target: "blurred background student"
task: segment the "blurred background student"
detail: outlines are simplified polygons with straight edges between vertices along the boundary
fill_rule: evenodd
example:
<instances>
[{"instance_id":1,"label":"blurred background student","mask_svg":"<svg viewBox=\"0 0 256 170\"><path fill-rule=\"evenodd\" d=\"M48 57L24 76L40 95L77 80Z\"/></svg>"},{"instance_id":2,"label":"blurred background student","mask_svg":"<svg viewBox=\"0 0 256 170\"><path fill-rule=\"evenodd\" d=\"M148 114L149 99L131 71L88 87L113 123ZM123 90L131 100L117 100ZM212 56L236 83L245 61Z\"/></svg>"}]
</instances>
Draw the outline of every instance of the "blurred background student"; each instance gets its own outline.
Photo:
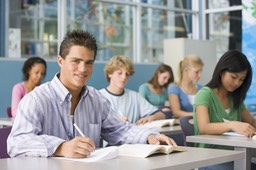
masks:
<instances>
[{"instance_id":1,"label":"blurred background student","mask_svg":"<svg viewBox=\"0 0 256 170\"><path fill-rule=\"evenodd\" d=\"M22 70L23 76L23 80L25 81L15 84L12 90L12 100L11 109L12 117L15 117L17 108L20 101L24 96L25 95L31 91L37 86L41 84L42 79L45 78L47 65L45 60L39 57L29 57L24 63Z\"/></svg>"},{"instance_id":2,"label":"blurred background student","mask_svg":"<svg viewBox=\"0 0 256 170\"><path fill-rule=\"evenodd\" d=\"M168 95L170 107L175 118L179 118L183 116L193 115L193 107L195 95L202 86L198 84L199 78L200 80L202 70L204 65L202 60L198 56L194 55L187 55L179 64L178 76L178 80L177 82L170 85L168 89Z\"/></svg>"},{"instance_id":3,"label":"blurred background student","mask_svg":"<svg viewBox=\"0 0 256 170\"><path fill-rule=\"evenodd\" d=\"M132 123L136 123L138 125L155 120L161 119L165 119L165 115L156 107L151 104L137 92L132 90L126 89L125 88L129 80L130 76L134 74L135 70L134 71L134 66L132 62L129 58L124 56L119 55L111 58L105 67L105 74L106 78L109 83L107 87L100 90L100 91L110 102L112 107L116 112L123 120L128 121Z\"/></svg>"},{"instance_id":4,"label":"blurred background student","mask_svg":"<svg viewBox=\"0 0 256 170\"><path fill-rule=\"evenodd\" d=\"M174 80L174 77L172 69L170 66L162 63L159 66L156 70L153 76L148 82L141 85L140 84L139 91L139 92L148 102L157 107L165 114L166 118L172 118L172 114L169 106L166 106L166 100L168 103L168 93L167 89L171 82L172 84Z\"/></svg>"},{"instance_id":5,"label":"blurred background student","mask_svg":"<svg viewBox=\"0 0 256 170\"><path fill-rule=\"evenodd\" d=\"M219 60L215 68L212 78L209 83L198 92L195 99L194 110L194 119L195 135L206 134L221 134L225 132L233 131L243 135L250 136L255 135L256 121L247 109L244 104L244 100L247 92L251 84L252 78L252 71L251 66L249 62L244 54L236 50L230 50L224 54ZM199 147L222 149L234 149L230 146L226 146L203 144L198 144ZM220 165L213 166L215 170L224 169L233 169L233 162ZM252 164L253 168L252 169L256 168L254 163Z\"/></svg>"}]
</instances>

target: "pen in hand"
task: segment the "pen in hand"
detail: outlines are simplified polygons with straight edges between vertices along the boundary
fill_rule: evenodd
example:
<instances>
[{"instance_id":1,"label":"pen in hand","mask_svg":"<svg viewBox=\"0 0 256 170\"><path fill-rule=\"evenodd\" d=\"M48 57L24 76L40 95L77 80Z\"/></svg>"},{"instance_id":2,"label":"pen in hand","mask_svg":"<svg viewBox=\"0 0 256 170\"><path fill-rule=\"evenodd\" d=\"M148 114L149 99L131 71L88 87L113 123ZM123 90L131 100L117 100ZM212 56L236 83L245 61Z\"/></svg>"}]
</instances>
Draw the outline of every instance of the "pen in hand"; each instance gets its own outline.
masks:
<instances>
[{"instance_id":1,"label":"pen in hand","mask_svg":"<svg viewBox=\"0 0 256 170\"><path fill-rule=\"evenodd\" d=\"M79 133L82 137L85 137L84 133L83 133L76 123L73 124L75 128ZM95 149L95 146L93 146L93 149Z\"/></svg>"},{"instance_id":2,"label":"pen in hand","mask_svg":"<svg viewBox=\"0 0 256 170\"><path fill-rule=\"evenodd\" d=\"M120 111L118 111L118 112L120 116L124 116L122 112Z\"/></svg>"},{"instance_id":3,"label":"pen in hand","mask_svg":"<svg viewBox=\"0 0 256 170\"><path fill-rule=\"evenodd\" d=\"M81 130L77 125L75 122L74 124L73 124L75 128L79 133L82 137L86 137L85 136Z\"/></svg>"},{"instance_id":4,"label":"pen in hand","mask_svg":"<svg viewBox=\"0 0 256 170\"><path fill-rule=\"evenodd\" d=\"M118 116L122 121L127 122L129 121L127 117L120 111L118 111Z\"/></svg>"}]
</instances>

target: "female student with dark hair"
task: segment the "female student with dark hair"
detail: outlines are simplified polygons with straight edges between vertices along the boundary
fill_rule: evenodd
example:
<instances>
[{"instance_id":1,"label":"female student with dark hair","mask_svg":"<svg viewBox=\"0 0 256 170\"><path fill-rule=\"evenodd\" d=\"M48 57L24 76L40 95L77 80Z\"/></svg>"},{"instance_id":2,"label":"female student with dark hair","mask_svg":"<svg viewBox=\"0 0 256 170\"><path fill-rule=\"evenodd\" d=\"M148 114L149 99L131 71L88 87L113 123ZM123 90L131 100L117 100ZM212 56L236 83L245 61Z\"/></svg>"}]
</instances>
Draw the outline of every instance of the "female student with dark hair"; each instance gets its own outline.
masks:
<instances>
[{"instance_id":1,"label":"female student with dark hair","mask_svg":"<svg viewBox=\"0 0 256 170\"><path fill-rule=\"evenodd\" d=\"M236 50L230 50L223 55L220 59L215 68L212 78L209 83L198 92L195 99L194 108L194 126L196 135L205 134L221 134L225 132L233 131L246 136L252 136L255 132L256 122L255 120L246 108L243 102L246 96L246 94L251 84L252 78L252 71L251 66L244 54ZM234 149L226 146L220 146L204 144L198 144L199 147L217 148L226 149ZM226 168L227 169L233 169L233 163L229 163L224 165L223 164L216 169Z\"/></svg>"},{"instance_id":2,"label":"female student with dark hair","mask_svg":"<svg viewBox=\"0 0 256 170\"><path fill-rule=\"evenodd\" d=\"M47 65L45 60L39 57L30 57L24 62L22 70L23 76L23 80L25 81L15 84L12 90L12 102L11 109L12 117L15 117L17 108L20 101L24 96L25 95L31 91L37 86L41 84L41 80L45 77L46 73L46 69Z\"/></svg>"},{"instance_id":3,"label":"female student with dark hair","mask_svg":"<svg viewBox=\"0 0 256 170\"><path fill-rule=\"evenodd\" d=\"M167 89L171 82L172 83L174 81L174 77L172 69L170 66L162 63L162 64L159 65L155 72L153 76L148 82L141 85L140 85L139 89L139 93L150 103L155 106L161 109L162 112L165 113L166 118L171 118L172 116L171 112L169 107L165 107L165 102L168 101L168 93Z\"/></svg>"}]
</instances>

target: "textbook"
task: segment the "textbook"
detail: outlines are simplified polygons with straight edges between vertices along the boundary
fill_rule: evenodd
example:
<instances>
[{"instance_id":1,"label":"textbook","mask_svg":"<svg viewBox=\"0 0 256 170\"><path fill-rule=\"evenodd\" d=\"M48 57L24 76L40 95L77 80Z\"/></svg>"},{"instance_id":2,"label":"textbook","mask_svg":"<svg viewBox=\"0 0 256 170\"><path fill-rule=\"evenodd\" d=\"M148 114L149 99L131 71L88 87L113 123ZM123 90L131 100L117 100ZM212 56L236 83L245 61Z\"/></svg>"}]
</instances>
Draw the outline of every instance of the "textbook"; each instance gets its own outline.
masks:
<instances>
[{"instance_id":1,"label":"textbook","mask_svg":"<svg viewBox=\"0 0 256 170\"><path fill-rule=\"evenodd\" d=\"M74 158L58 157L53 157L51 158L57 159L61 159L74 161L87 162L94 162L106 160L115 158L116 157L119 155L118 148L117 146L112 146L108 147L97 149L93 152L92 151L91 155L86 158Z\"/></svg>"},{"instance_id":2,"label":"textbook","mask_svg":"<svg viewBox=\"0 0 256 170\"><path fill-rule=\"evenodd\" d=\"M165 154L169 154L173 152L179 152L186 151L186 149L185 148L180 146L162 145L143 144L124 144L120 146L119 147L119 155L126 156L138 157L145 158L158 153Z\"/></svg>"},{"instance_id":3,"label":"textbook","mask_svg":"<svg viewBox=\"0 0 256 170\"><path fill-rule=\"evenodd\" d=\"M163 119L161 120L155 120L151 122L148 122L142 125L142 126L151 127L161 127L170 126L174 126L175 124L179 124L177 119Z\"/></svg>"}]
</instances>

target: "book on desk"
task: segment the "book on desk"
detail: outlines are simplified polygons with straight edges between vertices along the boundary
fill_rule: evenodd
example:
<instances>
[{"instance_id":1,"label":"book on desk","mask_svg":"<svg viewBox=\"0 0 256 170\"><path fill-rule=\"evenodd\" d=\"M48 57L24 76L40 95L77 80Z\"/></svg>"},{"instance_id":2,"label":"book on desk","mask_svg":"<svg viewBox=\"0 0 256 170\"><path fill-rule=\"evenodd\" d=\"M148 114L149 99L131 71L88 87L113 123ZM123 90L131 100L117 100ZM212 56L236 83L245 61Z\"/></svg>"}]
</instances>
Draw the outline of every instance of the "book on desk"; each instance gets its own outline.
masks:
<instances>
[{"instance_id":1,"label":"book on desk","mask_svg":"<svg viewBox=\"0 0 256 170\"><path fill-rule=\"evenodd\" d=\"M144 158L151 156L155 154L169 154L173 152L179 152L186 151L184 147L178 146L164 145L160 145L142 144L124 144L119 147L119 155L126 156L130 156Z\"/></svg>"},{"instance_id":2,"label":"book on desk","mask_svg":"<svg viewBox=\"0 0 256 170\"><path fill-rule=\"evenodd\" d=\"M54 159L61 159L74 161L87 162L94 162L112 159L120 155L123 156L128 156L144 158L148 157L155 154L169 154L173 152L179 152L186 151L186 149L185 148L180 146L162 145L141 144L124 144L120 146L111 146L103 148L97 149L93 152L92 151L91 155L86 158L76 158L56 157L51 157Z\"/></svg>"},{"instance_id":3,"label":"book on desk","mask_svg":"<svg viewBox=\"0 0 256 170\"><path fill-rule=\"evenodd\" d=\"M171 126L178 125L179 123L178 119L163 119L159 120L156 120L149 122L146 123L141 126L152 127L156 127L154 128L159 127Z\"/></svg>"}]
</instances>

